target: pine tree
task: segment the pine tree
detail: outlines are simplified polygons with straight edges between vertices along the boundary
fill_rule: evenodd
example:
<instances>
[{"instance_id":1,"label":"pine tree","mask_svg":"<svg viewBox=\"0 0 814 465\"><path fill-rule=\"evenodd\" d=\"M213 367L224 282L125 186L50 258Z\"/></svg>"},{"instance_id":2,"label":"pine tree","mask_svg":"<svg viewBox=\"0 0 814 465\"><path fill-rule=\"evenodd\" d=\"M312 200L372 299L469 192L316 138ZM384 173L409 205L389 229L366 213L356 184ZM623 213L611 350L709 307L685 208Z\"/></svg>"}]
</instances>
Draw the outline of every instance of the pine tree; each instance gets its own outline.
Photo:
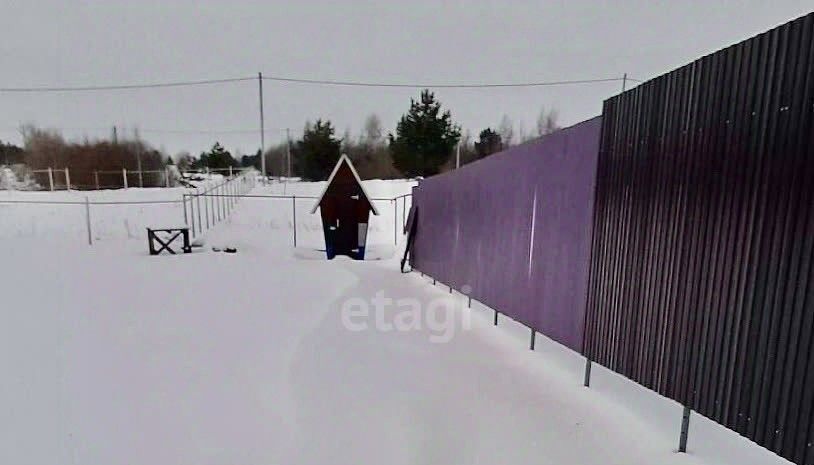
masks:
<instances>
[{"instance_id":1,"label":"pine tree","mask_svg":"<svg viewBox=\"0 0 814 465\"><path fill-rule=\"evenodd\" d=\"M216 142L210 151L201 153L200 164L211 169L225 169L236 166L236 162L229 151L228 151L217 142Z\"/></svg>"},{"instance_id":2,"label":"pine tree","mask_svg":"<svg viewBox=\"0 0 814 465\"><path fill-rule=\"evenodd\" d=\"M0 165L10 165L24 162L25 151L19 147L9 143L4 143L0 141Z\"/></svg>"},{"instance_id":3,"label":"pine tree","mask_svg":"<svg viewBox=\"0 0 814 465\"><path fill-rule=\"evenodd\" d=\"M315 181L327 179L340 157L342 141L334 137L335 130L329 121L318 120L312 125L306 125L302 140L298 141L296 145L295 155L302 164L302 174L305 179Z\"/></svg>"},{"instance_id":4,"label":"pine tree","mask_svg":"<svg viewBox=\"0 0 814 465\"><path fill-rule=\"evenodd\" d=\"M418 102L412 99L409 112L402 117L397 126L395 135L389 134L389 144L394 163L397 169L407 177L426 176L437 174L450 157L461 135L460 128L453 124L450 111L441 112L441 105L429 90L423 90Z\"/></svg>"},{"instance_id":5,"label":"pine tree","mask_svg":"<svg viewBox=\"0 0 814 465\"><path fill-rule=\"evenodd\" d=\"M501 135L490 128L487 128L479 133L479 141L475 142L475 150L477 158L479 159L500 151L503 149L503 145Z\"/></svg>"}]
</instances>

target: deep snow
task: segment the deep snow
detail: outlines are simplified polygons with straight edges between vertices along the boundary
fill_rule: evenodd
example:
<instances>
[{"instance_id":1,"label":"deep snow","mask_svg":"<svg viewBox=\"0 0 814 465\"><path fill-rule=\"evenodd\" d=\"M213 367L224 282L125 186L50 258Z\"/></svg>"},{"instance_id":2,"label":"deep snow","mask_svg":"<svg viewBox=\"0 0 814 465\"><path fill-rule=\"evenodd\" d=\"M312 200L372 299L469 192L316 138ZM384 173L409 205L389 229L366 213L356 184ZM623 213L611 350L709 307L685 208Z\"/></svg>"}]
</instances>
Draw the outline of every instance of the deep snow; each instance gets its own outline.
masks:
<instances>
[{"instance_id":1,"label":"deep snow","mask_svg":"<svg viewBox=\"0 0 814 465\"><path fill-rule=\"evenodd\" d=\"M322 246L318 215L307 215L313 200L298 200L298 250L292 249L291 201L248 198L241 201L233 216L205 236L207 246L190 255L149 257L142 236L129 240L123 219L143 225L182 217L180 206L168 205L145 211L118 210L98 226L100 240L91 249L70 226L61 235L57 220L41 218L33 205L14 218L37 218L34 239L21 237L31 230L1 213L0 342L0 463L30 464L476 464L642 464L785 463L734 434L693 415L688 454L676 454L681 407L594 365L592 389L582 388L582 358L539 335L534 353L527 348L528 330L502 316L495 329L491 311L476 303L467 310L465 297L415 273L400 274L392 245L393 228L401 224L401 212L385 201L371 225L370 243L394 257L380 261L320 260L314 251ZM352 298L369 303L378 292L392 299L416 298L425 312L431 303L449 304L456 323L449 343L433 342L442 332L424 320L419 331L349 330L341 310ZM254 193L316 194L321 185L299 183L256 188ZM409 191L410 182L368 182L371 195L388 198ZM181 191L134 189L113 194L131 198L178 198ZM211 245L238 247L237 255L211 252ZM390 306L380 317L392 323L398 310ZM69 213L49 213L72 220ZM462 328L470 316L471 329Z\"/></svg>"}]
</instances>

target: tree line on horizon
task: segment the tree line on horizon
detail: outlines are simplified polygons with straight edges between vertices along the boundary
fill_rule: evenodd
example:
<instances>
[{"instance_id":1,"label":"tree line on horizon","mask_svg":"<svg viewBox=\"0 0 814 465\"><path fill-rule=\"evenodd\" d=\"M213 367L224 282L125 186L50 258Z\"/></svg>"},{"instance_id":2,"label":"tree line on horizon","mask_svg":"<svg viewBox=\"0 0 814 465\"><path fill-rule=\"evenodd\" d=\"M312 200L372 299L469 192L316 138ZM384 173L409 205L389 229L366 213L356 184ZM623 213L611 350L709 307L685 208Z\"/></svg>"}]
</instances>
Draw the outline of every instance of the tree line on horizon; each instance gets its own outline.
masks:
<instances>
[{"instance_id":1,"label":"tree line on horizon","mask_svg":"<svg viewBox=\"0 0 814 465\"><path fill-rule=\"evenodd\" d=\"M380 118L374 114L367 116L360 135L354 139L347 131L339 138L330 120L319 119L305 124L301 138L288 144L284 142L266 151L266 168L270 175L299 177L309 180L325 180L342 154L347 154L363 179L388 179L406 177L430 176L453 169L456 163L457 151L460 144L460 164L463 165L555 131L559 128L556 110L541 109L535 134L529 135L521 133L516 138L512 121L505 115L497 128L486 127L474 141L471 134L462 132L461 126L453 122L451 111L443 109L441 103L431 91L423 90L418 99L411 99L409 109L398 121L394 132L385 134ZM260 168L260 152L254 156L242 157L241 164Z\"/></svg>"},{"instance_id":2,"label":"tree line on horizon","mask_svg":"<svg viewBox=\"0 0 814 465\"><path fill-rule=\"evenodd\" d=\"M367 117L360 135L354 138L348 130L340 138L331 120L321 119L306 123L300 138L272 146L265 153L267 174L274 176L289 176L312 180L325 180L343 152L349 156L363 179L388 179L406 177L430 176L455 168L459 149L461 165L483 158L512 146L558 130L557 111L541 109L534 135L520 134L516 137L512 121L505 115L496 128L488 127L480 131L476 139L454 122L450 110L444 108L433 92L424 89L417 99L411 99L409 109L398 121L394 131L386 134L380 119L375 113ZM186 152L170 157L136 137L128 140L108 140L68 142L58 132L27 125L22 128L23 148L0 142L0 165L24 164L32 170L70 166L77 184L92 185L93 181L80 176L92 176L94 171L159 170L170 164L176 164L181 171L192 170L261 167L261 154L234 156L217 141L209 150L194 156Z\"/></svg>"}]
</instances>

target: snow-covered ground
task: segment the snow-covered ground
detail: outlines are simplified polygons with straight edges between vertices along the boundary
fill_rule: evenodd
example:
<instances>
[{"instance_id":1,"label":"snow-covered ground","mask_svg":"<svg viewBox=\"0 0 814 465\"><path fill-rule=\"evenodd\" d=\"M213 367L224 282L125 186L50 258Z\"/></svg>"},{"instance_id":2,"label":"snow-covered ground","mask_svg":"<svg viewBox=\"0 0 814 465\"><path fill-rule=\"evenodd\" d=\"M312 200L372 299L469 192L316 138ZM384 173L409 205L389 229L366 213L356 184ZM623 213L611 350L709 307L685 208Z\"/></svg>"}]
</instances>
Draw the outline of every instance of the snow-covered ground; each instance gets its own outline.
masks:
<instances>
[{"instance_id":1,"label":"snow-covered ground","mask_svg":"<svg viewBox=\"0 0 814 465\"><path fill-rule=\"evenodd\" d=\"M784 462L734 434L693 415L688 454L676 454L681 407L594 365L592 389L582 388L582 358L539 335L536 352L528 351L528 330L501 316L499 327L492 326L492 312L477 303L469 311L464 297L415 273L400 274L393 248L393 229L401 224L401 211L385 200L371 225L370 244L393 255L392 259L364 262L319 260L313 251L323 246L318 216L308 214L314 200L297 200L298 251L292 248L293 225L291 200L245 198L231 217L205 235L206 246L189 255L149 257L142 236L131 239L123 222L141 227L184 217L180 205L111 210L110 219L94 225L101 239L91 248L83 241L84 216L53 206L0 207L0 319L0 463L27 464L475 464L767 464ZM7 195L78 196L121 196L128 199L180 199L181 190L135 189L104 193L13 193ZM320 184L294 183L255 188L252 194L318 195ZM388 198L408 192L412 183L375 181L366 185L372 196ZM385 306L377 316L347 312L376 305L377 297L396 299L405 307ZM420 309L418 325L409 321L410 331L395 330L412 303ZM21 223L36 217L36 228L22 228L6 215L10 210ZM237 246L235 255L212 252L211 246Z\"/></svg>"}]
</instances>

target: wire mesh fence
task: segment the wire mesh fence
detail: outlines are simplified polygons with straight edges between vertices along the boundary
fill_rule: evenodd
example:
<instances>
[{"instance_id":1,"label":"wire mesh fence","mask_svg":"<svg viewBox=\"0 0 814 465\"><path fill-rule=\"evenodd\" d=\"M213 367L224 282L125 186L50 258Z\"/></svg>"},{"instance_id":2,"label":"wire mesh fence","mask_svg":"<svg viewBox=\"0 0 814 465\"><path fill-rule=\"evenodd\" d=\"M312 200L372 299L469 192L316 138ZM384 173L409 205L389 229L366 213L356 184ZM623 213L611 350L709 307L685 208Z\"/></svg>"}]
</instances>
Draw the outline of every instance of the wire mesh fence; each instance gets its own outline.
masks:
<instances>
[{"instance_id":1,"label":"wire mesh fence","mask_svg":"<svg viewBox=\"0 0 814 465\"><path fill-rule=\"evenodd\" d=\"M223 220L231 210L230 203L240 200L251 200L274 203L268 214L261 213L239 221L239 225L275 230L286 229L290 231L291 244L296 247L305 243L314 245L321 243L323 236L323 229L319 215L311 215L310 211L318 197L311 195L283 194L259 194L230 192L228 187L215 186L201 193L185 194L185 219L193 232L193 237L197 237L211 229ZM412 193L391 197L379 197L369 199L375 202L381 211L380 217L371 219L370 231L381 241L392 241L392 245L397 245L405 226L409 209L412 205ZM280 210L287 212L281 214Z\"/></svg>"},{"instance_id":2,"label":"wire mesh fence","mask_svg":"<svg viewBox=\"0 0 814 465\"><path fill-rule=\"evenodd\" d=\"M40 192L18 193L11 191L0 196L0 237L21 239L28 238L39 240L46 238L50 240L64 239L71 241L81 238L91 244L95 241L105 239L131 239L143 237L147 227L159 225L179 225L185 222L187 188L151 189L136 192L123 190L104 192ZM197 189L200 193L224 191L245 193L254 186L256 177L254 171L245 171L227 178L205 180ZM212 224L217 217L221 220L233 210L235 202L213 202ZM180 194L175 198L167 198L174 193ZM216 208L220 216L215 216Z\"/></svg>"},{"instance_id":3,"label":"wire mesh fence","mask_svg":"<svg viewBox=\"0 0 814 465\"><path fill-rule=\"evenodd\" d=\"M317 198L309 189L319 187L318 183L287 183L264 178L256 171L233 171L233 177L212 177L196 187L189 188L179 187L168 189L77 191L37 192L0 192L0 238L94 243L98 241L120 239L144 239L147 228L187 226L193 239L197 240L228 219L231 225L269 232L275 231L272 245L321 248L324 238L320 214L309 214ZM379 245L398 244L412 201L412 193L371 198L381 214L371 219L370 234ZM252 201L246 213L233 220L232 215L239 202ZM267 193L276 186L282 189L297 185L297 193ZM260 184L264 189L253 190Z\"/></svg>"},{"instance_id":4,"label":"wire mesh fence","mask_svg":"<svg viewBox=\"0 0 814 465\"><path fill-rule=\"evenodd\" d=\"M252 168L239 168L205 169L180 172L171 164L162 169L154 170L123 169L109 170L73 170L68 167L58 168L51 167L42 169L23 169L18 172L10 171L14 179L2 183L0 190L40 190L53 191L76 190L94 190L132 188L171 187L187 184L189 180L203 180L218 175L224 178L231 178L235 176L252 170Z\"/></svg>"}]
</instances>

